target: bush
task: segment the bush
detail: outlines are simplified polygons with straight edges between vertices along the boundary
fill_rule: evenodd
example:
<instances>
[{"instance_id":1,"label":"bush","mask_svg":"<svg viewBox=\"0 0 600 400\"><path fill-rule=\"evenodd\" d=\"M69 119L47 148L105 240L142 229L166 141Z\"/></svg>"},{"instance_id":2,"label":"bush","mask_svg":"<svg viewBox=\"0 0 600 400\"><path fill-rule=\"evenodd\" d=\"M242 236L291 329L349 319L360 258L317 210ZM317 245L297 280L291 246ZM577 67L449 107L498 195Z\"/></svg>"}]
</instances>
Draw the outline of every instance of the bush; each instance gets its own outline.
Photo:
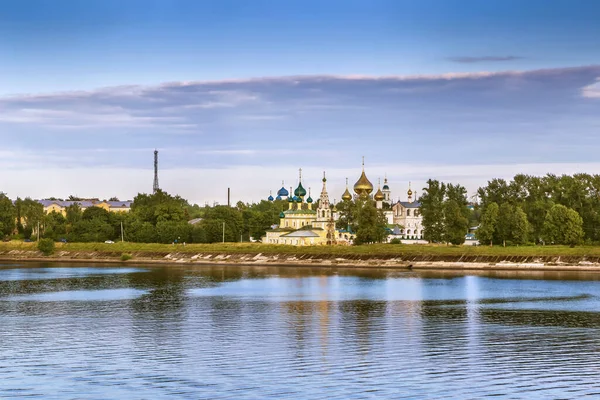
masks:
<instances>
[{"instance_id":1,"label":"bush","mask_svg":"<svg viewBox=\"0 0 600 400\"><path fill-rule=\"evenodd\" d=\"M397 238L395 238L391 240L390 243L391 244L401 244L401 239Z\"/></svg>"},{"instance_id":2,"label":"bush","mask_svg":"<svg viewBox=\"0 0 600 400\"><path fill-rule=\"evenodd\" d=\"M37 246L39 251L41 251L45 256L49 256L53 253L55 248L55 244L53 240L49 238L42 238L44 239L40 239Z\"/></svg>"},{"instance_id":3,"label":"bush","mask_svg":"<svg viewBox=\"0 0 600 400\"><path fill-rule=\"evenodd\" d=\"M123 253L121 256L121 261L127 261L133 258L131 254Z\"/></svg>"}]
</instances>

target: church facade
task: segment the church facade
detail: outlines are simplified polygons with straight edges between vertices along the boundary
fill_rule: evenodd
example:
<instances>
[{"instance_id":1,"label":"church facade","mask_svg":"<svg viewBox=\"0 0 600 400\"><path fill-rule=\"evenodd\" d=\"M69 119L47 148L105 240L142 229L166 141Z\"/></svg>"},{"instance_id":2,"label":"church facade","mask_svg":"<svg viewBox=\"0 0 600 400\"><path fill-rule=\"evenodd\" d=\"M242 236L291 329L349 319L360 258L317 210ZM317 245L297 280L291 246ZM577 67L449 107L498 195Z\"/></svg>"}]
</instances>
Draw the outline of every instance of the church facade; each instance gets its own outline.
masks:
<instances>
[{"instance_id":1,"label":"church facade","mask_svg":"<svg viewBox=\"0 0 600 400\"><path fill-rule=\"evenodd\" d=\"M288 200L288 209L280 213L280 223L269 230L262 239L262 243L304 246L309 245L342 244L351 244L355 235L348 229L336 229L335 225L339 217L334 205L330 203L326 185L327 181L324 173L322 181L322 190L315 209L310 193L306 192L302 184L302 175L300 170L298 187L294 191L285 189L284 184L277 192L277 200ZM388 239L397 238L409 243L422 239L423 235L422 217L419 211L420 203L414 198L409 184L408 201L393 201L386 176L383 187L379 186L376 192L372 195L374 189L373 185L366 176L363 159L363 166L361 175L353 187L354 195L350 193L347 179L345 191L342 196L342 201L355 201L362 197L372 198L375 202L378 209L382 210L387 222L389 234ZM268 200L273 201L274 197L270 195Z\"/></svg>"}]
</instances>

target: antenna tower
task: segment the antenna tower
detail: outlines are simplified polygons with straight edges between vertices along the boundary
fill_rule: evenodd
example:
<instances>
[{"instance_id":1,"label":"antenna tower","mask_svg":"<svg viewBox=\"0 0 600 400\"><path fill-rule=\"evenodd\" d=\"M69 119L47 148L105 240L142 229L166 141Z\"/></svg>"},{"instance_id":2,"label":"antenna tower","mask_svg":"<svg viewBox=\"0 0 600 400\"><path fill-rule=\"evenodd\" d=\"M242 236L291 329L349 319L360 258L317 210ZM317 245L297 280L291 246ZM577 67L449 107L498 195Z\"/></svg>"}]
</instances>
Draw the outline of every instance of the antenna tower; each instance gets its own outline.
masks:
<instances>
[{"instance_id":1,"label":"antenna tower","mask_svg":"<svg viewBox=\"0 0 600 400\"><path fill-rule=\"evenodd\" d=\"M154 178L153 189L153 193L155 193L159 190L158 173L158 152L156 149L154 152Z\"/></svg>"}]
</instances>

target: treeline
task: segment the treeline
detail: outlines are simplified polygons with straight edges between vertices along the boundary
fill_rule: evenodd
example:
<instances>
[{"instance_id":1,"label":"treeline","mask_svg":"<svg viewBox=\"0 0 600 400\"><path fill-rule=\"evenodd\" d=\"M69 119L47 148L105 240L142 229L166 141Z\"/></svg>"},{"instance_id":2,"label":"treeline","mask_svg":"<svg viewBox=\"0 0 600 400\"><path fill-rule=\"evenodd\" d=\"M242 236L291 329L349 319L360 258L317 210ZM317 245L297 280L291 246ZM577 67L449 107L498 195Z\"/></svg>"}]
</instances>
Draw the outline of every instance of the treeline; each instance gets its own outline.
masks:
<instances>
[{"instance_id":1,"label":"treeline","mask_svg":"<svg viewBox=\"0 0 600 400\"><path fill-rule=\"evenodd\" d=\"M256 204L246 204L239 201L235 207L220 206L204 207L190 204L179 196L173 196L161 190L154 194L140 194L136 196L128 213L109 212L99 207L90 207L83 210L76 204L67 207L65 215L55 212L45 214L41 204L31 199L17 199L14 203L5 195L0 193L0 232L3 237L37 238L38 225L40 237L71 242L103 242L107 240L117 241L123 239L130 242L165 243L179 242L194 243L232 242L247 241L251 238L260 239L271 226L279 222L279 214L288 204L283 201L262 201ZM189 224L192 219L197 219L197 223Z\"/></svg>"},{"instance_id":2,"label":"treeline","mask_svg":"<svg viewBox=\"0 0 600 400\"><path fill-rule=\"evenodd\" d=\"M596 244L600 242L600 175L581 174L556 176L551 174L541 177L519 174L508 182L501 179L494 179L486 186L478 190L481 210L481 223L477 234L480 241L492 244L518 244L533 243L540 244L547 243L574 245L583 243Z\"/></svg>"},{"instance_id":3,"label":"treeline","mask_svg":"<svg viewBox=\"0 0 600 400\"><path fill-rule=\"evenodd\" d=\"M439 181L429 179L419 200L421 204L420 211L423 218L424 238L430 242L439 243L463 244L473 215L472 211L468 208L467 193L466 189L460 185L447 184Z\"/></svg>"},{"instance_id":4,"label":"treeline","mask_svg":"<svg viewBox=\"0 0 600 400\"><path fill-rule=\"evenodd\" d=\"M420 201L426 240L461 244L460 233L465 234L469 226L479 225L476 234L481 244L498 245L552 244L576 245L584 243L589 244L600 244L600 175L579 174L558 176L550 174L542 177L520 174L509 181L502 179L493 179L484 187L479 188L477 192L478 201L474 205L474 210L469 212L465 189L460 186L447 185L434 180L429 180Z\"/></svg>"}]
</instances>

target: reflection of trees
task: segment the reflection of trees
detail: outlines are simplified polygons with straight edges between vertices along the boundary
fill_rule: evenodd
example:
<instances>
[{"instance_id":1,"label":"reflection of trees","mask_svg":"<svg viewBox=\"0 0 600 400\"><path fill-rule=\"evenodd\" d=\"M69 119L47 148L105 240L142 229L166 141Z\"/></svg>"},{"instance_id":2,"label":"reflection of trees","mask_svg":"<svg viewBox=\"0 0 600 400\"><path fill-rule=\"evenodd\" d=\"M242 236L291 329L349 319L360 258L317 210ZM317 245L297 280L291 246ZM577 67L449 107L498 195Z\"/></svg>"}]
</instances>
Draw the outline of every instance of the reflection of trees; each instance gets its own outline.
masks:
<instances>
[{"instance_id":1,"label":"reflection of trees","mask_svg":"<svg viewBox=\"0 0 600 400\"><path fill-rule=\"evenodd\" d=\"M352 342L357 346L357 350L362 354L367 354L371 348L371 340L373 336L380 335L385 328L385 321L386 301L356 300L351 301L344 301L339 303L338 309L340 313L341 326L345 340Z\"/></svg>"}]
</instances>

